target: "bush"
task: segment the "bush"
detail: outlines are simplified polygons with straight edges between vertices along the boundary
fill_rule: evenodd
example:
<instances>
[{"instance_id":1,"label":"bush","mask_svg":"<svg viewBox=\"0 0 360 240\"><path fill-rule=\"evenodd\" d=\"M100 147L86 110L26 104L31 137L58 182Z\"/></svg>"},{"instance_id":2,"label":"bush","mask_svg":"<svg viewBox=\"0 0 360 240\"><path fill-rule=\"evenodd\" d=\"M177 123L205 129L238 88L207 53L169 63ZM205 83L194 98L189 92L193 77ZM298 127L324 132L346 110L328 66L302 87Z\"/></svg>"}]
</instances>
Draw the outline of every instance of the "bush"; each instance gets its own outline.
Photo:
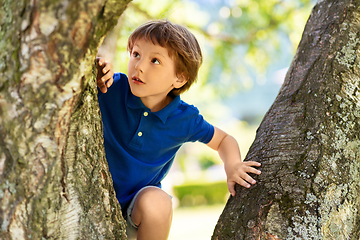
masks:
<instances>
[{"instance_id":1,"label":"bush","mask_svg":"<svg viewBox=\"0 0 360 240\"><path fill-rule=\"evenodd\" d=\"M185 184L173 187L174 195L178 198L180 203L180 207L196 206L201 205L212 204L225 203L228 196L229 195L226 181L220 181L222 182L200 183Z\"/></svg>"}]
</instances>

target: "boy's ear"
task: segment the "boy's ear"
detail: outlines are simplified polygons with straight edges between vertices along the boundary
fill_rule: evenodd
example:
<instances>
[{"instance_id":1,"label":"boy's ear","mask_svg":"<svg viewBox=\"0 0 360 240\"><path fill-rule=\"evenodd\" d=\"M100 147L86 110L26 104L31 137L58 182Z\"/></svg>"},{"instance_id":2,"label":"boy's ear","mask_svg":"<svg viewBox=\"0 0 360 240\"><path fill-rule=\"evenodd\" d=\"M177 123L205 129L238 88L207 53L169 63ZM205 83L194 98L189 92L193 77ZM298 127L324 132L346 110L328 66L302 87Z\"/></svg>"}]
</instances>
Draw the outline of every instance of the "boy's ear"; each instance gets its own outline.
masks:
<instances>
[{"instance_id":1,"label":"boy's ear","mask_svg":"<svg viewBox=\"0 0 360 240\"><path fill-rule=\"evenodd\" d=\"M176 82L174 84L174 88L178 89L185 85L186 84L188 80L185 76L184 74L180 74L182 75L178 76Z\"/></svg>"}]
</instances>

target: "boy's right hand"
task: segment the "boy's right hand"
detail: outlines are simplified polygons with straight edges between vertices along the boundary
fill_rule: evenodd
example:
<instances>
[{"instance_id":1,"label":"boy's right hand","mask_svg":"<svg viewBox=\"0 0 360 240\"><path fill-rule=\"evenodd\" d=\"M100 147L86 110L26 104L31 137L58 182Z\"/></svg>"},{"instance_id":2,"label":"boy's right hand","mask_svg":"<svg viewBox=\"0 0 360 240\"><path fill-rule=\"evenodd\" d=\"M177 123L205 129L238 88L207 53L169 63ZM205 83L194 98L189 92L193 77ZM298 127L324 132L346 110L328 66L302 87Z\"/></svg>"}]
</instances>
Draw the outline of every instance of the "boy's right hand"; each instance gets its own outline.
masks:
<instances>
[{"instance_id":1,"label":"boy's right hand","mask_svg":"<svg viewBox=\"0 0 360 240\"><path fill-rule=\"evenodd\" d=\"M97 76L96 81L97 79L97 85L101 91L101 92L106 93L108 88L113 84L113 75L114 73L111 68L113 68L112 67L111 63L107 62L102 58L96 58L97 66Z\"/></svg>"}]
</instances>

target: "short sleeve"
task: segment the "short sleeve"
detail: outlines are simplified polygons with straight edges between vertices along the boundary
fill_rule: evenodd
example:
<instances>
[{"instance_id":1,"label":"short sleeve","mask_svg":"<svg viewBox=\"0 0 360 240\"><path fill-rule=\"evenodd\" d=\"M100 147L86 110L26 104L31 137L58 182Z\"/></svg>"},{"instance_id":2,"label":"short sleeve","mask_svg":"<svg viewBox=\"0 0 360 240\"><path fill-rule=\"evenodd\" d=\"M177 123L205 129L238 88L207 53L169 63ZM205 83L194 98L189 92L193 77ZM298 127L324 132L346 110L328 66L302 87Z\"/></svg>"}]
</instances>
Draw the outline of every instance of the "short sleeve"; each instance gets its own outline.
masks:
<instances>
[{"instance_id":1,"label":"short sleeve","mask_svg":"<svg viewBox=\"0 0 360 240\"><path fill-rule=\"evenodd\" d=\"M199 115L194 119L191 130L192 129L189 136L189 140L190 142L194 142L198 141L203 143L205 144L209 143L212 138L214 134L214 126L209 123L205 120L201 114L197 114Z\"/></svg>"}]
</instances>

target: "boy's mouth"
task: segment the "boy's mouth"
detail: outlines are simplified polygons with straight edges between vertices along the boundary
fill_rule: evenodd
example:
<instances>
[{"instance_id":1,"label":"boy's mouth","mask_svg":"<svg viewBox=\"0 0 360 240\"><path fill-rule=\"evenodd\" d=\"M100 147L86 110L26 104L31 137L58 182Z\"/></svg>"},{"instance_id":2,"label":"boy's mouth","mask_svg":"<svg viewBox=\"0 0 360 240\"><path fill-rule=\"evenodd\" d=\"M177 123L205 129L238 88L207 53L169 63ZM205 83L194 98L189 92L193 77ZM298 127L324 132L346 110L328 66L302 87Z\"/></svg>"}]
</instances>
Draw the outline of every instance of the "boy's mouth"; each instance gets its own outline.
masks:
<instances>
[{"instance_id":1,"label":"boy's mouth","mask_svg":"<svg viewBox=\"0 0 360 240\"><path fill-rule=\"evenodd\" d=\"M131 78L133 79L132 80L136 83L144 83L141 79L135 76Z\"/></svg>"}]
</instances>

